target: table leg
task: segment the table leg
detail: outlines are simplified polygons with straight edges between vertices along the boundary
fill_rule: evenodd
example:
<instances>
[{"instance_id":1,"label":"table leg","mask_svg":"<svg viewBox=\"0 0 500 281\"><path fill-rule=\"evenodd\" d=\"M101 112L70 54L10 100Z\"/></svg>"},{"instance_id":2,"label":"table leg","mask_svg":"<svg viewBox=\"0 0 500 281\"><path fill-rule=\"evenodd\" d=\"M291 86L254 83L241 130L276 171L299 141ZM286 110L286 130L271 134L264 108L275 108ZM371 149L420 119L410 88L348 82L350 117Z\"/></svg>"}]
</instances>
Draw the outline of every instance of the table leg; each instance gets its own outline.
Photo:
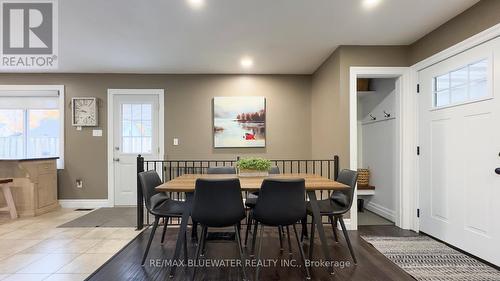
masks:
<instances>
[{"instance_id":1,"label":"table leg","mask_svg":"<svg viewBox=\"0 0 500 281\"><path fill-rule=\"evenodd\" d=\"M329 252L324 230L322 222L316 195L314 190L310 190L312 191L307 191L307 194L309 198L313 215L314 224L317 228L319 236L321 243L323 253L326 260L327 261L331 261L330 253ZM334 274L333 267L329 273ZM314 245L310 245L311 248Z\"/></svg>"},{"instance_id":2,"label":"table leg","mask_svg":"<svg viewBox=\"0 0 500 281\"><path fill-rule=\"evenodd\" d=\"M11 187L10 183L5 184L1 185L2 189L8 209L12 219L16 219L18 217L17 212L15 205L15 204L11 191Z\"/></svg>"},{"instance_id":3,"label":"table leg","mask_svg":"<svg viewBox=\"0 0 500 281\"><path fill-rule=\"evenodd\" d=\"M186 206L181 219L181 223L177 239L174 254L172 258L173 262L179 259L181 249L183 246L185 241L188 222L190 215L193 197L194 193L190 192L191 193L186 193ZM175 273L176 268L177 267L173 266L170 269L170 277L173 277ZM187 256L185 256L184 259L187 260Z\"/></svg>"},{"instance_id":4,"label":"table leg","mask_svg":"<svg viewBox=\"0 0 500 281\"><path fill-rule=\"evenodd\" d=\"M137 225L136 230L141 230L144 226L144 201L141 188L138 188L137 191ZM137 182L138 186L140 185L139 181Z\"/></svg>"}]
</instances>

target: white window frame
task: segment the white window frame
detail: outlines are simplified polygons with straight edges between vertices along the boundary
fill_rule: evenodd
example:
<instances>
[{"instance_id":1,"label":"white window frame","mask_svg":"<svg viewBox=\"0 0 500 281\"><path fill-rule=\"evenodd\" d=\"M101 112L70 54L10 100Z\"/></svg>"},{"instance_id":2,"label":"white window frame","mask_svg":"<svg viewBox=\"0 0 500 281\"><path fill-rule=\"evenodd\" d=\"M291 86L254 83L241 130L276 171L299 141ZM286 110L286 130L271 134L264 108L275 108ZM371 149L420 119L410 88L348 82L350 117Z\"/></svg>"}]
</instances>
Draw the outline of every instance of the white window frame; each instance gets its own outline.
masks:
<instances>
[{"instance_id":1,"label":"white window frame","mask_svg":"<svg viewBox=\"0 0 500 281\"><path fill-rule=\"evenodd\" d=\"M432 94L431 99L432 99L430 111L435 111L449 108L478 102L493 99L493 55L492 54L483 57L479 57L466 64L459 67L456 67L448 71L441 73L433 78L432 85ZM450 99L450 103L446 105L440 106L436 106L436 92L435 84L436 78L447 74L451 75L451 73L455 71L474 64L484 60L486 60L488 66L486 78L487 90L487 95L475 99L471 99L469 89L471 82L476 82L480 80L469 80L469 76L465 85L467 85L467 91L468 97L465 101L453 103L451 101L451 85L446 89L449 91ZM450 82L451 84L451 77Z\"/></svg>"},{"instance_id":2,"label":"white window frame","mask_svg":"<svg viewBox=\"0 0 500 281\"><path fill-rule=\"evenodd\" d=\"M58 91L59 94L58 107L60 115L60 121L59 154L59 158L57 161L57 169L64 169L64 145L65 111L64 113L65 105L65 89L64 85L0 85L0 91L29 91L35 93L38 91ZM40 96L44 96L41 93Z\"/></svg>"}]
</instances>

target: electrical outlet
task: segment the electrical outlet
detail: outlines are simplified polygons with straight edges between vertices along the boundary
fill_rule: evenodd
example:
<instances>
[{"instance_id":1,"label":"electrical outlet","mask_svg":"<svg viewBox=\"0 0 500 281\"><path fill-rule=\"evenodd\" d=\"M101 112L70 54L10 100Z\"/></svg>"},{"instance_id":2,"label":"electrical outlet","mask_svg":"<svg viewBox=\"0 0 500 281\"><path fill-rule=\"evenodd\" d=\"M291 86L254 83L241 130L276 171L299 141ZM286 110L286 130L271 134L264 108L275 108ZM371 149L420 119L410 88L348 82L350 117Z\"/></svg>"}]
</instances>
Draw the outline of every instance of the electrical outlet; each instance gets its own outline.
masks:
<instances>
[{"instance_id":1,"label":"electrical outlet","mask_svg":"<svg viewBox=\"0 0 500 281\"><path fill-rule=\"evenodd\" d=\"M77 179L76 182L76 188L82 189L83 187L83 180L81 179Z\"/></svg>"}]
</instances>

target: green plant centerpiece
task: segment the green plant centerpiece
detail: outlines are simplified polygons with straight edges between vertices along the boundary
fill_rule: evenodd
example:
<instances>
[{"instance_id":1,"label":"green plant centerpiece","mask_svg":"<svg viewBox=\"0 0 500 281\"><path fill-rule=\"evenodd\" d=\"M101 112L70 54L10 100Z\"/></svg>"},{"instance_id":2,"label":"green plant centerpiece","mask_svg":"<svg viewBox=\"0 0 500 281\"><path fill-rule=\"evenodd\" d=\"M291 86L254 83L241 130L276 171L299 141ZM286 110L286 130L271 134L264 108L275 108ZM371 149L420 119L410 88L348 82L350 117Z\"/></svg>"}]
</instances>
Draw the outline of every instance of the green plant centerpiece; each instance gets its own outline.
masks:
<instances>
[{"instance_id":1,"label":"green plant centerpiece","mask_svg":"<svg viewBox=\"0 0 500 281\"><path fill-rule=\"evenodd\" d=\"M267 176L269 175L269 171L271 167L271 161L261 158L251 157L253 158L246 158L238 160L237 165L239 173L239 176L246 177L250 177Z\"/></svg>"}]
</instances>

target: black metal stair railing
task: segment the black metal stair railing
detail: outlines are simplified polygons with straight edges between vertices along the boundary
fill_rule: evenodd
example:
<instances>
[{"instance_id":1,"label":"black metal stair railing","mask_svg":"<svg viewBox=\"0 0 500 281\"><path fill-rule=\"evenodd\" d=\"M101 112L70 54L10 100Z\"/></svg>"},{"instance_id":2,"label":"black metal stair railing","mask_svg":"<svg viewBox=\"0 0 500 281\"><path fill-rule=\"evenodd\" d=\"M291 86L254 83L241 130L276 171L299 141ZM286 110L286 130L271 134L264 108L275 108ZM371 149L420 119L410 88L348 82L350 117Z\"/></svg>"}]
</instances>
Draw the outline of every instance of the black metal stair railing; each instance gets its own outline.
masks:
<instances>
[{"instance_id":1,"label":"black metal stair railing","mask_svg":"<svg viewBox=\"0 0 500 281\"><path fill-rule=\"evenodd\" d=\"M184 174L207 174L207 168L221 166L234 166L240 157L233 160L146 160L141 155L137 155L137 174L144 171L153 170L157 171L163 182L168 181ZM336 154L333 159L319 160L294 159L290 160L270 160L272 164L278 167L282 173L307 173L314 174L336 180L339 172L339 158ZM150 219L144 207L144 200L139 181L137 177L137 229L142 229L145 224L149 224ZM174 192L168 193L173 200L184 200L184 193ZM319 191L319 199L326 199L330 192ZM171 220L173 224L180 223L179 220Z\"/></svg>"}]
</instances>

